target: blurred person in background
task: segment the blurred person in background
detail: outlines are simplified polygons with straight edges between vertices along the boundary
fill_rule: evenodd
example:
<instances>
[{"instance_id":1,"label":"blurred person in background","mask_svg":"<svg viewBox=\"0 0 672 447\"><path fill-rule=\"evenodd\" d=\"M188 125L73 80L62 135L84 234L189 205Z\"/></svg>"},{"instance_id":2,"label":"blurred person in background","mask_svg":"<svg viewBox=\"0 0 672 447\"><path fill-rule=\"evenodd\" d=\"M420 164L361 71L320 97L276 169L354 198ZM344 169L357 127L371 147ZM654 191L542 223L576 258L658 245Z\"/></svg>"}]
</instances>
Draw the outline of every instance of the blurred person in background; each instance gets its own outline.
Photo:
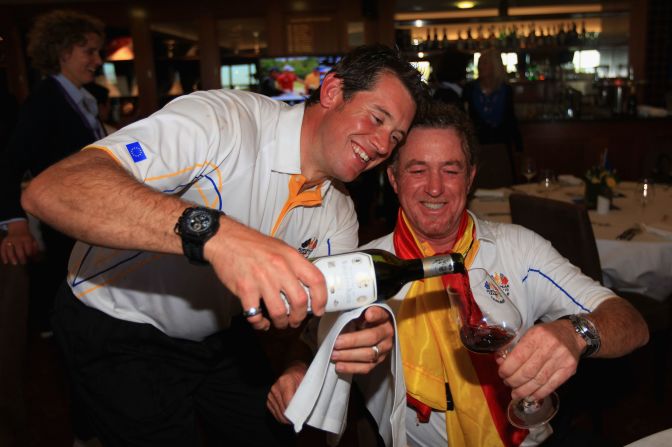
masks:
<instances>
[{"instance_id":1,"label":"blurred person in background","mask_svg":"<svg viewBox=\"0 0 672 447\"><path fill-rule=\"evenodd\" d=\"M291 65L287 64L283 67L283 71L276 78L277 83L281 90L286 93L290 93L294 91L294 86L295 82L303 83L303 80L295 74L295 69Z\"/></svg>"},{"instance_id":2,"label":"blurred person in background","mask_svg":"<svg viewBox=\"0 0 672 447\"><path fill-rule=\"evenodd\" d=\"M263 76L260 81L260 87L259 92L266 96L277 96L283 93L278 87L277 82L277 78L280 73L279 69L276 67L271 67L268 72L268 73Z\"/></svg>"},{"instance_id":3,"label":"blurred person in background","mask_svg":"<svg viewBox=\"0 0 672 447\"><path fill-rule=\"evenodd\" d=\"M38 251L38 244L29 229L26 215L20 205L21 183L25 176L34 177L51 165L104 135L104 130L98 118L97 100L82 86L93 81L96 72L102 63L100 52L104 38L104 25L99 19L79 13L67 11L53 11L38 18L28 36L28 54L34 67L45 76L35 87L20 111L16 127L2 156L0 183L3 193L0 203L0 224L8 231L0 246L0 255L3 263L24 264ZM45 247L45 273L50 275L49 279L40 278L45 290L42 299L47 299L53 294L65 275L69 253L74 241L46 225L40 225Z\"/></svg>"},{"instance_id":4,"label":"blurred person in background","mask_svg":"<svg viewBox=\"0 0 672 447\"><path fill-rule=\"evenodd\" d=\"M477 138L480 144L484 145L497 144L505 144L509 152L513 177L516 178L515 161L514 153L523 153L523 144L514 110L513 90L507 81L506 69L502 61L500 52L495 49L487 49L481 53L478 63L478 78L466 84L462 94L465 105L474 126Z\"/></svg>"},{"instance_id":5,"label":"blurred person in background","mask_svg":"<svg viewBox=\"0 0 672 447\"><path fill-rule=\"evenodd\" d=\"M96 99L82 86L94 80L96 72L102 63L100 52L105 38L103 22L94 17L73 11L55 10L38 17L28 35L27 52L32 64L44 77L33 89L25 104L21 107L16 125L0 161L0 225L7 233L0 243L0 258L4 264L18 265L27 263L38 254L40 247L29 226L27 216L21 206L20 201L23 180L32 178L53 164L106 134L99 120ZM44 247L40 261L29 264L31 314L35 315L36 324L43 335L50 336L49 314L57 288L65 277L70 253L75 240L41 222L39 228ZM74 431L77 438L88 439L87 428L80 424L77 410L73 409Z\"/></svg>"},{"instance_id":6,"label":"blurred person in background","mask_svg":"<svg viewBox=\"0 0 672 447\"><path fill-rule=\"evenodd\" d=\"M310 73L307 74L304 80L305 91L306 95L310 95L319 88L321 79L320 78L320 70L319 66L315 66Z\"/></svg>"}]
</instances>

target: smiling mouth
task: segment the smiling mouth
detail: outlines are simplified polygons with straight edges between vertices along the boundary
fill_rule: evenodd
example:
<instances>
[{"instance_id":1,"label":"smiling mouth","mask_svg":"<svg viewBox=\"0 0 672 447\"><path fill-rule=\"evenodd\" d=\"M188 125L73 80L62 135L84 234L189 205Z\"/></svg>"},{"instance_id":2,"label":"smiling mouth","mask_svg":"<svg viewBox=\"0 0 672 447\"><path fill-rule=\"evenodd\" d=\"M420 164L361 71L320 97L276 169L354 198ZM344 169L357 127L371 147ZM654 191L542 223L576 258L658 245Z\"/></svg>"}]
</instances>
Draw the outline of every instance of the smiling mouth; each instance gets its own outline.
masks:
<instances>
[{"instance_id":1,"label":"smiling mouth","mask_svg":"<svg viewBox=\"0 0 672 447\"><path fill-rule=\"evenodd\" d=\"M370 157L360 148L356 146L353 146L353 149L356 155L357 154L359 156L362 161L366 163L367 162L370 160Z\"/></svg>"},{"instance_id":2,"label":"smiling mouth","mask_svg":"<svg viewBox=\"0 0 672 447\"><path fill-rule=\"evenodd\" d=\"M444 202L439 203L427 202L421 202L423 206L432 210L437 210L442 208L446 205L445 204Z\"/></svg>"}]
</instances>

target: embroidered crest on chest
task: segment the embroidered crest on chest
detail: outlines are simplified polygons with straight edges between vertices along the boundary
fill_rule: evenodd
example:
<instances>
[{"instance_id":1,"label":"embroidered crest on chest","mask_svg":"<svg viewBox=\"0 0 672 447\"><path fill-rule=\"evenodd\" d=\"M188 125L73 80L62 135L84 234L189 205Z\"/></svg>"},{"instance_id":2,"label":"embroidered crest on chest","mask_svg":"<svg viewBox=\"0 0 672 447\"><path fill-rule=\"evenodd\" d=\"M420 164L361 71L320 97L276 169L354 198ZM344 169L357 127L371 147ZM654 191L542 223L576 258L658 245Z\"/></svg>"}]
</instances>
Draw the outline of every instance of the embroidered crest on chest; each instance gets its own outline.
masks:
<instances>
[{"instance_id":1,"label":"embroidered crest on chest","mask_svg":"<svg viewBox=\"0 0 672 447\"><path fill-rule=\"evenodd\" d=\"M318 242L317 238L311 238L306 240L305 240L298 249L299 253L303 255L304 257L308 258L313 251L317 246Z\"/></svg>"}]
</instances>

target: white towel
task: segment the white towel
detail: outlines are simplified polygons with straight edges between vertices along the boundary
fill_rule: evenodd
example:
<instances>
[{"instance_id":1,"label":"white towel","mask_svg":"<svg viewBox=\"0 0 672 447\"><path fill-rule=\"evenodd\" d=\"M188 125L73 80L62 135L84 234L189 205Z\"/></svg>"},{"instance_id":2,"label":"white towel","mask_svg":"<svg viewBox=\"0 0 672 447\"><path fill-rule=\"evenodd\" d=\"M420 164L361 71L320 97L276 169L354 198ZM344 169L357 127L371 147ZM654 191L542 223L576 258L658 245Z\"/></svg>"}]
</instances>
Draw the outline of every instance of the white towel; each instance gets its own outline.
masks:
<instances>
[{"instance_id":1,"label":"white towel","mask_svg":"<svg viewBox=\"0 0 672 447\"><path fill-rule=\"evenodd\" d=\"M406 441L405 424L405 391L400 353L396 337L397 329L392 310L385 304L376 303L339 314L326 314L321 320L318 335L320 347L304 378L285 412L285 416L293 423L296 433L302 430L304 422L313 427L330 432L340 438L345 428L346 418L352 375L340 375L335 372L335 364L329 361L336 338L343 330L347 324L356 319L370 306L379 306L390 312L395 333L394 346L384 362L379 365L370 373L371 377L361 376L366 379L379 378L375 381L378 391L371 393L366 391L367 405L378 422L380 433L388 446L404 446Z\"/></svg>"}]
</instances>

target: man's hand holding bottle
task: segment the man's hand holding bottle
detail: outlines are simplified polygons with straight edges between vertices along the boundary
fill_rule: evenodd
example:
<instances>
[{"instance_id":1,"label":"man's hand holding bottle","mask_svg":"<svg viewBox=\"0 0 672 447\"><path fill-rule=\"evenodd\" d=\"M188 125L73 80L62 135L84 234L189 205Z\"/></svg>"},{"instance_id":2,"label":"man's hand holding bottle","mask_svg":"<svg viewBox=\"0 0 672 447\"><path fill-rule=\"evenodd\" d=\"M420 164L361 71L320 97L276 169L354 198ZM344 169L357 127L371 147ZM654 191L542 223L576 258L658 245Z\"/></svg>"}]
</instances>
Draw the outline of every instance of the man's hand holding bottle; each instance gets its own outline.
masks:
<instances>
[{"instance_id":1,"label":"man's hand holding bottle","mask_svg":"<svg viewBox=\"0 0 672 447\"><path fill-rule=\"evenodd\" d=\"M308 314L308 298L302 284L310 288L312 312L316 316L323 315L327 294L324 278L320 271L297 251L282 241L262 234L227 217L221 217L219 231L205 246L205 256L212 266L221 281L239 298L248 321L256 330L268 330L271 324L277 328L298 327ZM285 294L289 307L289 313L281 293ZM262 302L266 310L261 312Z\"/></svg>"}]
</instances>

